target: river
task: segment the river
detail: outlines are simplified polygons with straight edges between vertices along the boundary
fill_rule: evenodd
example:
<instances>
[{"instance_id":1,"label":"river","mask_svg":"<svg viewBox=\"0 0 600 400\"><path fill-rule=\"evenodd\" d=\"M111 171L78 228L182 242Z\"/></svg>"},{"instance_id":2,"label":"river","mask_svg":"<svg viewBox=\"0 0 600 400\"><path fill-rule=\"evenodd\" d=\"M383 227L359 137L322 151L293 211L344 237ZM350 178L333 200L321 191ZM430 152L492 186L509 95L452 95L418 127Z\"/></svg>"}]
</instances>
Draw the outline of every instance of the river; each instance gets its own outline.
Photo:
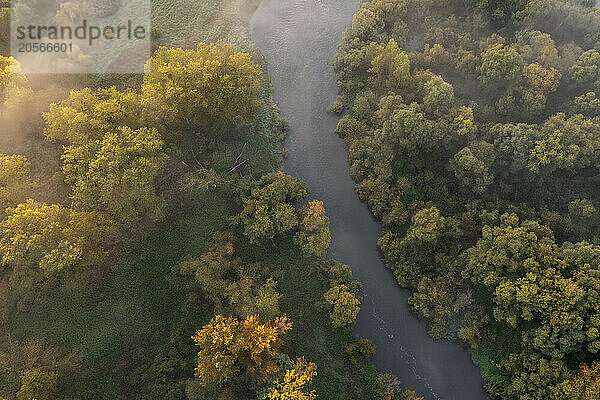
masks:
<instances>
[{"instance_id":1,"label":"river","mask_svg":"<svg viewBox=\"0 0 600 400\"><path fill-rule=\"evenodd\" d=\"M391 272L385 268L379 256L376 244L380 234L380 227L364 203L360 202L354 190L354 182L350 179L345 142L333 133L339 117L326 112L337 95L336 79L332 64L343 31L351 22L352 16L359 6L361 0L264 0L252 17L251 26L253 39L267 59L269 74L274 86L274 95L283 115L290 123L290 130L284 146L290 151L285 163L286 172L300 179L310 187L311 197L323 200L331 220L332 241L330 251L331 257L352 266L354 277L362 283L364 300L355 325L355 335L370 339L378 348L373 360L378 372L392 372L400 378L403 387L412 389L428 400L479 400L487 398L482 387L483 381L467 350L455 343L434 340L428 336L425 323L414 316L407 305L408 292L397 285Z\"/></svg>"}]
</instances>

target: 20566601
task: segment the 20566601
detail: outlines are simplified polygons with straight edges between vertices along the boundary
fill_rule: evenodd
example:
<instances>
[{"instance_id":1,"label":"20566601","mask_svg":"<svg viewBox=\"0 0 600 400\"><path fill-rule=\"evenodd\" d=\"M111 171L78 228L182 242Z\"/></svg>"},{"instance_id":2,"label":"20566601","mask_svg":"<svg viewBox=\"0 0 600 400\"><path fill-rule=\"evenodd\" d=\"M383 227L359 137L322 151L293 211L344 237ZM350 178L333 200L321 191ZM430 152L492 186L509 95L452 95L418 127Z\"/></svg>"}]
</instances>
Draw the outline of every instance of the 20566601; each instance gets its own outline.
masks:
<instances>
[{"instance_id":1,"label":"20566601","mask_svg":"<svg viewBox=\"0 0 600 400\"><path fill-rule=\"evenodd\" d=\"M27 42L21 42L18 46L18 51L21 53L63 53L72 52L73 43L49 43Z\"/></svg>"}]
</instances>

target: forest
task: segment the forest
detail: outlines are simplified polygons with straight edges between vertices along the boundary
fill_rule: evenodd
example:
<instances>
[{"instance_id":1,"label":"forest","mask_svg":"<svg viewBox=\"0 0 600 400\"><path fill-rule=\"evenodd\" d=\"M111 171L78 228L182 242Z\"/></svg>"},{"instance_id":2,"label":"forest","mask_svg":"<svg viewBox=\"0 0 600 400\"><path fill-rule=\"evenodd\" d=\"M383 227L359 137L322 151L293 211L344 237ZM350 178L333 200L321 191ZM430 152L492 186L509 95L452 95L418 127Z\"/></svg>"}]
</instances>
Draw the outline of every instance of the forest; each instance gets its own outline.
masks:
<instances>
[{"instance_id":1,"label":"forest","mask_svg":"<svg viewBox=\"0 0 600 400\"><path fill-rule=\"evenodd\" d=\"M247 21L258 1L210 0L197 7L183 0L153 2L153 54L141 76L97 75L26 76L8 50L8 0L0 3L0 308L0 398L4 400L225 399L418 399L413 391L401 392L398 380L390 374L379 375L369 360L376 348L367 340L350 334L361 304L360 286L347 266L326 257L331 237L324 202L309 198L307 186L281 171L285 153L280 148L288 127L276 107L262 57L250 40ZM85 8L63 9L59 0L42 0L57 11L57 17L83 18ZM28 1L14 0L22 13L28 11Z\"/></svg>"},{"instance_id":2,"label":"forest","mask_svg":"<svg viewBox=\"0 0 600 400\"><path fill-rule=\"evenodd\" d=\"M427 0L371 0L363 3L343 37L335 62L339 94L330 111L343 114L336 131L348 144L350 169L358 193L384 227L378 244L383 258L401 286L411 290L410 305L418 316L427 320L432 337L460 341L470 348L492 398L521 400L598 399L600 395L600 227L599 223L600 139L600 11L591 0L453 0L442 2Z\"/></svg>"}]
</instances>

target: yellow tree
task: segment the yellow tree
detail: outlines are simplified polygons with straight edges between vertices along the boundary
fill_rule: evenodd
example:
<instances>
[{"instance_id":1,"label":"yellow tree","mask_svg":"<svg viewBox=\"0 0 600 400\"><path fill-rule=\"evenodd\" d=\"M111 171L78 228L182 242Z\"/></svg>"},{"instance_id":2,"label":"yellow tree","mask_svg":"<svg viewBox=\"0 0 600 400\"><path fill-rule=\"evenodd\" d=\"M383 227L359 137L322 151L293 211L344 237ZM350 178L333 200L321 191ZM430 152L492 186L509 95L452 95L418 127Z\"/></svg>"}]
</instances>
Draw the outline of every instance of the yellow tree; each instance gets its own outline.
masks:
<instances>
[{"instance_id":1,"label":"yellow tree","mask_svg":"<svg viewBox=\"0 0 600 400\"><path fill-rule=\"evenodd\" d=\"M292 323L285 315L265 324L260 324L259 317L255 315L248 316L244 321L235 318L218 315L192 337L199 349L195 374L201 381L203 385L227 382L240 373L244 374L246 378L257 378L265 379L280 370L274 361L282 342L282 336L292 328Z\"/></svg>"},{"instance_id":2,"label":"yellow tree","mask_svg":"<svg viewBox=\"0 0 600 400\"><path fill-rule=\"evenodd\" d=\"M26 200L27 196L33 185L30 178L30 163L25 157L17 155L0 155L0 213L8 207L14 206Z\"/></svg>"},{"instance_id":3,"label":"yellow tree","mask_svg":"<svg viewBox=\"0 0 600 400\"><path fill-rule=\"evenodd\" d=\"M257 97L262 83L261 67L253 63L250 55L236 51L234 46L220 42L215 44L200 43L195 50L161 47L146 64L144 82L142 86L143 103L150 117L158 118L157 122L173 126L186 121L191 129L201 129L208 133L218 133L231 127L235 122L246 121L252 118L259 105Z\"/></svg>"},{"instance_id":4,"label":"yellow tree","mask_svg":"<svg viewBox=\"0 0 600 400\"><path fill-rule=\"evenodd\" d=\"M30 98L33 93L26 77L21 71L20 63L11 57L5 57L0 54L0 115L2 115L1 111L15 106Z\"/></svg>"},{"instance_id":5,"label":"yellow tree","mask_svg":"<svg viewBox=\"0 0 600 400\"><path fill-rule=\"evenodd\" d=\"M310 385L313 379L317 374L315 363L307 362L303 357L297 359L292 370L287 370L283 378L275 380L270 390L264 399L273 400L313 400L317 398L315 391L306 391L306 386Z\"/></svg>"},{"instance_id":6,"label":"yellow tree","mask_svg":"<svg viewBox=\"0 0 600 400\"><path fill-rule=\"evenodd\" d=\"M154 182L167 158L163 150L164 144L161 136L155 128L144 127L140 117L141 111L140 96L132 90L121 92L111 87L94 91L87 89L72 92L68 99L50 106L50 112L43 114L47 124L46 135L51 140L64 146L64 152L62 157L65 180L73 189L74 207L85 210L97 210L106 211L116 220L123 222L131 222L144 215L155 217L160 216L161 200L155 195Z\"/></svg>"},{"instance_id":7,"label":"yellow tree","mask_svg":"<svg viewBox=\"0 0 600 400\"><path fill-rule=\"evenodd\" d=\"M52 278L64 277L69 284L79 286L86 281L94 266L98 264L104 255L102 243L110 229L110 222L101 214L94 212L80 212L67 209L59 205L42 204L30 199L14 208L7 209L7 217L0 224L0 254L2 266L9 269L11 282L14 286L24 289L31 289L50 282Z\"/></svg>"}]
</instances>

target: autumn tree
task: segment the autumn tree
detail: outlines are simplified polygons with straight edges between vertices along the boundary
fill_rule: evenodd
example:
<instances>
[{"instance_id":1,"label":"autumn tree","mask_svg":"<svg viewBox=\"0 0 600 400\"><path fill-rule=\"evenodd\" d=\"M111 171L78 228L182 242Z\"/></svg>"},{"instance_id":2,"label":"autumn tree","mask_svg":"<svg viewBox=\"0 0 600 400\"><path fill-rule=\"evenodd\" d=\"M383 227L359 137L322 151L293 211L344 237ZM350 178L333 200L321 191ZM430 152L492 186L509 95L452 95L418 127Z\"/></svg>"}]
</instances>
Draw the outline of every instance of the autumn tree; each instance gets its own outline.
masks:
<instances>
[{"instance_id":1,"label":"autumn tree","mask_svg":"<svg viewBox=\"0 0 600 400\"><path fill-rule=\"evenodd\" d=\"M18 61L11 57L5 57L0 54L0 115L2 115L2 111L16 106L28 100L33 94L26 76L21 71L21 67Z\"/></svg>"},{"instance_id":2,"label":"autumn tree","mask_svg":"<svg viewBox=\"0 0 600 400\"><path fill-rule=\"evenodd\" d=\"M580 366L579 371L568 380L564 382L560 385L560 394L566 398L577 400L591 400L600 398L600 362L595 361L589 366L584 364Z\"/></svg>"},{"instance_id":3,"label":"autumn tree","mask_svg":"<svg viewBox=\"0 0 600 400\"><path fill-rule=\"evenodd\" d=\"M285 316L276 318L274 321L260 324L258 316L249 316L244 320L218 315L192 337L196 345L200 347L195 374L203 384L227 382L241 373L247 378L259 378L264 380L280 370L274 360L282 341L283 336L292 328L292 322Z\"/></svg>"},{"instance_id":4,"label":"autumn tree","mask_svg":"<svg viewBox=\"0 0 600 400\"><path fill-rule=\"evenodd\" d=\"M94 90L87 88L71 92L69 97L57 103L51 104L48 112L43 114L46 124L45 133L50 140L65 145L77 146L80 150L81 158L90 159L97 150L98 143L106 133L125 126L129 127L135 130L144 126L141 116L142 112L139 94L132 90L120 91L113 87Z\"/></svg>"},{"instance_id":5,"label":"autumn tree","mask_svg":"<svg viewBox=\"0 0 600 400\"><path fill-rule=\"evenodd\" d=\"M211 44L201 43L194 49L169 48L161 47L146 64L144 80L142 87L142 103L150 119L168 126L179 126L183 120L192 129L200 129L203 135L215 135L231 127L236 123L250 120L258 108L258 95L262 81L261 67L253 63L250 54L237 52L234 46L220 42Z\"/></svg>"},{"instance_id":6,"label":"autumn tree","mask_svg":"<svg viewBox=\"0 0 600 400\"><path fill-rule=\"evenodd\" d=\"M306 361L303 357L297 359L294 364L294 368L286 371L284 377L273 382L272 386L267 394L264 398L270 400L313 400L317 398L315 391L307 391L306 387L310 385L313 379L317 374L316 365Z\"/></svg>"},{"instance_id":7,"label":"autumn tree","mask_svg":"<svg viewBox=\"0 0 600 400\"><path fill-rule=\"evenodd\" d=\"M8 207L13 207L20 203L25 201L33 186L30 176L30 163L25 157L17 155L0 155L0 209L4 210Z\"/></svg>"},{"instance_id":8,"label":"autumn tree","mask_svg":"<svg viewBox=\"0 0 600 400\"><path fill-rule=\"evenodd\" d=\"M50 140L63 145L64 152L61 158L66 181L73 189L72 198L76 207L85 210L96 210L107 211L116 221L130 223L143 216L158 217L161 211L162 200L155 193L154 182L167 158L162 137L156 129L145 127L140 119L141 111L139 95L131 90L121 92L111 87L94 91L87 88L76 92L72 92L68 99L50 106L50 112L43 114L47 124L46 135Z\"/></svg>"},{"instance_id":9,"label":"autumn tree","mask_svg":"<svg viewBox=\"0 0 600 400\"><path fill-rule=\"evenodd\" d=\"M7 209L7 216L0 224L0 254L3 267L10 272L11 284L23 290L38 288L42 285L50 284L53 279L60 279L70 286L82 286L105 255L102 245L111 229L110 221L104 216L96 212L84 212L67 209L59 205L49 205L29 200L13 208Z\"/></svg>"}]
</instances>

